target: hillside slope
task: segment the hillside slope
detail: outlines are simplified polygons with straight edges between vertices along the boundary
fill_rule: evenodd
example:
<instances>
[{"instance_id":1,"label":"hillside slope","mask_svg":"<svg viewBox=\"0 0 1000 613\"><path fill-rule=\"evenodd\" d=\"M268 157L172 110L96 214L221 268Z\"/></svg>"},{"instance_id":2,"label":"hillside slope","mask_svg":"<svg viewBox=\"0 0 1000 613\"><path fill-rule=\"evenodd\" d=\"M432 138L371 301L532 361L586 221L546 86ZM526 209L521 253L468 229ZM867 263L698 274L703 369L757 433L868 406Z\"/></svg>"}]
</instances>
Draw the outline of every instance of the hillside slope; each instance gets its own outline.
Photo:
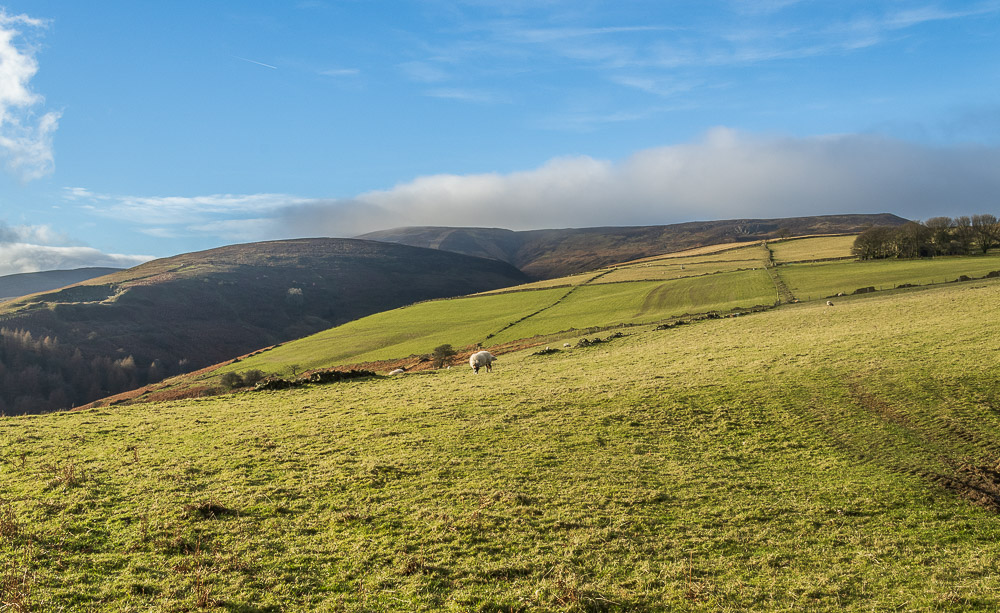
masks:
<instances>
[{"instance_id":1,"label":"hillside slope","mask_svg":"<svg viewBox=\"0 0 1000 613\"><path fill-rule=\"evenodd\" d=\"M889 214L872 215L837 215L772 219L749 219L695 222L658 226L613 227L519 231L489 228L408 227L375 232L357 237L362 238L438 249L497 259L510 263L534 278L547 279L582 272L617 263L705 245L732 242L745 242L784 236L857 233L873 225L897 226L905 223L905 219Z\"/></svg>"},{"instance_id":2,"label":"hillside slope","mask_svg":"<svg viewBox=\"0 0 1000 613\"><path fill-rule=\"evenodd\" d=\"M215 363L259 348L292 339L370 314L421 300L471 293L524 282L524 275L506 263L431 249L351 239L305 239L231 246L163 259L61 290L4 303L0 309L0 325L6 331L0 341L0 361L6 365L0 390L0 410L16 413L67 407L139 385L150 379ZM85 364L112 375L90 373Z\"/></svg>"},{"instance_id":3,"label":"hillside slope","mask_svg":"<svg viewBox=\"0 0 1000 613\"><path fill-rule=\"evenodd\" d=\"M460 352L452 363L458 364L479 346L500 354L528 346L575 344L584 338L647 324L669 327L710 317L737 317L783 304L832 299L837 303L880 290L899 291L960 281L973 282L1000 277L1000 254L939 257L932 260L902 260L856 261L851 255L852 237L826 236L700 248L622 264L579 275L531 283L453 299L426 302L376 314L185 376L171 379L157 386L99 401L99 405L154 401L229 391L222 378L254 371L285 378L310 370L361 368L385 373L401 366L413 371L432 366L427 357L438 345L449 344Z\"/></svg>"},{"instance_id":4,"label":"hillside slope","mask_svg":"<svg viewBox=\"0 0 1000 613\"><path fill-rule=\"evenodd\" d=\"M670 329L634 328L610 342L534 356L533 349L505 354L491 374L473 375L467 367L280 391L0 420L4 490L0 505L0 559L8 602L28 603L20 610L115 611L808 611L995 611L1000 609L1000 521L1000 388L998 384L1000 279L846 297L831 308L820 302L788 305L745 317L702 321Z\"/></svg>"},{"instance_id":5,"label":"hillside slope","mask_svg":"<svg viewBox=\"0 0 1000 613\"><path fill-rule=\"evenodd\" d=\"M0 301L11 299L35 293L54 290L63 287L120 271L118 268L104 268L92 267L79 269L46 271L31 273L23 273L0 276Z\"/></svg>"}]
</instances>

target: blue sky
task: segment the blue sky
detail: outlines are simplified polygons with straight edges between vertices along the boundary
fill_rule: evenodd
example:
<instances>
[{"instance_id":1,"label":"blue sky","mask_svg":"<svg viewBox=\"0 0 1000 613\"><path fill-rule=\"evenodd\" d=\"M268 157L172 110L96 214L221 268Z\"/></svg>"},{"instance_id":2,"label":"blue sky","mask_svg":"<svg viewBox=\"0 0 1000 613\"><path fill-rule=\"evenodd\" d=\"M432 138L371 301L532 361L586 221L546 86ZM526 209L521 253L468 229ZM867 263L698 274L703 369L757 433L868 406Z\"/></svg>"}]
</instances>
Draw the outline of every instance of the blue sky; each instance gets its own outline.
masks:
<instances>
[{"instance_id":1,"label":"blue sky","mask_svg":"<svg viewBox=\"0 0 1000 613\"><path fill-rule=\"evenodd\" d=\"M119 265L237 242L308 236L347 236L403 225L495 226L516 229L671 223L691 220L888 211L911 218L1000 211L1000 2L771 0L564 2L559 0L377 1L373 0L104 2L0 1L0 274L89 265Z\"/></svg>"}]
</instances>

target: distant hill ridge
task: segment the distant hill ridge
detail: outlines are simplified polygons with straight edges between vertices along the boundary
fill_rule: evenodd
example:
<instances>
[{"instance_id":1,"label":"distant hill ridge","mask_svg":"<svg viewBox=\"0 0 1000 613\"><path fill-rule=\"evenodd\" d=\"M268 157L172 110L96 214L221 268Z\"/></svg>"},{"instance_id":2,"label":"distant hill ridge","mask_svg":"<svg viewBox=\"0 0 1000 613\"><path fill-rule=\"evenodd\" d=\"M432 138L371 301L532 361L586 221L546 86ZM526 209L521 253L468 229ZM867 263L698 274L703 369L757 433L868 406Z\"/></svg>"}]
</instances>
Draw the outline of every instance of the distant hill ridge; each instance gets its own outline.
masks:
<instances>
[{"instance_id":1,"label":"distant hill ridge","mask_svg":"<svg viewBox=\"0 0 1000 613\"><path fill-rule=\"evenodd\" d=\"M908 220L892 214L833 215L769 219L744 219L691 222L667 225L515 231L497 228L407 227L363 234L360 238L444 250L508 262L535 279L555 278L622 262L700 246L730 242L734 243L786 236L856 233L874 225L895 226L904 224Z\"/></svg>"},{"instance_id":2,"label":"distant hill ridge","mask_svg":"<svg viewBox=\"0 0 1000 613\"><path fill-rule=\"evenodd\" d=\"M277 241L229 246L161 259L64 288L0 304L0 328L9 332L0 342L0 358L8 367L0 373L0 412L13 414L69 407L208 364L216 363L254 350L303 336L370 314L424 300L462 295L519 284L529 280L521 271L504 262L437 250L367 240L322 238ZM59 344L41 341L56 338Z\"/></svg>"},{"instance_id":3,"label":"distant hill ridge","mask_svg":"<svg viewBox=\"0 0 1000 613\"><path fill-rule=\"evenodd\" d=\"M39 292L49 291L97 277L106 275L123 270L118 268L89 267L69 270L55 270L27 273L22 273L0 276L0 301L23 296Z\"/></svg>"}]
</instances>

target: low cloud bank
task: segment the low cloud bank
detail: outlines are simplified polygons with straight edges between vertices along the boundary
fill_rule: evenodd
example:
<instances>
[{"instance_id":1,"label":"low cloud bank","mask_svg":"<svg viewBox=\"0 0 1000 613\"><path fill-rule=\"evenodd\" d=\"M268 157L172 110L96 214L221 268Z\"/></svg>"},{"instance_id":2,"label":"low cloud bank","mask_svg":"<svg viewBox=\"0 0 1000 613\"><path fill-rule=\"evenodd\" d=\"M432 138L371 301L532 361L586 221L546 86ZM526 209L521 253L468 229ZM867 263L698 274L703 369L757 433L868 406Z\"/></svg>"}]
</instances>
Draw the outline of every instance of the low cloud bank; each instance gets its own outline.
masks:
<instances>
[{"instance_id":1,"label":"low cloud bank","mask_svg":"<svg viewBox=\"0 0 1000 613\"><path fill-rule=\"evenodd\" d=\"M313 231L343 236L385 228L410 225L494 226L516 229L661 224L698 220L755 217L765 218L823 214L891 212L911 218L994 210L1000 201L1000 149L981 147L930 147L876 136L852 135L806 138L769 138L718 127L697 142L645 150L617 163L584 156L556 159L535 170L503 174L425 176L387 190L365 193L349 201L310 202L284 208L278 220L288 233L299 235Z\"/></svg>"},{"instance_id":2,"label":"low cloud bank","mask_svg":"<svg viewBox=\"0 0 1000 613\"><path fill-rule=\"evenodd\" d=\"M90 247L68 244L70 240L66 237L54 232L46 226L21 226L13 227L0 223L0 276L12 274L56 270L65 270L88 267L110 267L129 268L154 258L150 256L115 254L108 254Z\"/></svg>"},{"instance_id":3,"label":"low cloud bank","mask_svg":"<svg viewBox=\"0 0 1000 613\"><path fill-rule=\"evenodd\" d=\"M828 214L889 212L910 218L998 211L1000 196L1000 149L981 146L932 147L873 135L842 135L807 138L767 137L717 127L695 142L643 150L619 162L581 156L553 159L539 168L506 174L438 175L422 177L386 190L368 192L349 199L310 199L280 194L155 198L98 196L77 188L72 198L88 200L93 210L120 217L127 206L130 220L157 220L141 231L163 235L213 236L230 241L316 236L350 236L393 227L423 225L500 227L518 229L667 224L687 221L752 217L763 218Z\"/></svg>"}]
</instances>

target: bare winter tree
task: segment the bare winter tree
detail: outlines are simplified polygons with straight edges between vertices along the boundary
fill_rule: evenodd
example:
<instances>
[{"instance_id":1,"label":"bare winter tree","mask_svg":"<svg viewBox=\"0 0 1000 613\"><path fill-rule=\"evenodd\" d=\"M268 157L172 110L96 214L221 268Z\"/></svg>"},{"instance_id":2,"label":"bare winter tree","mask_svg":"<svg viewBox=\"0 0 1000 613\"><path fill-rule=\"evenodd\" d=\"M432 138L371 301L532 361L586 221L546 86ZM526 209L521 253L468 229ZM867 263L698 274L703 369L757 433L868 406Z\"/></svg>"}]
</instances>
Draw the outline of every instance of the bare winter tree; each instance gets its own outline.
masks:
<instances>
[{"instance_id":1,"label":"bare winter tree","mask_svg":"<svg viewBox=\"0 0 1000 613\"><path fill-rule=\"evenodd\" d=\"M980 214L972 216L971 221L971 227L975 242L983 254L998 243L998 229L999 229L997 217L991 214Z\"/></svg>"}]
</instances>

